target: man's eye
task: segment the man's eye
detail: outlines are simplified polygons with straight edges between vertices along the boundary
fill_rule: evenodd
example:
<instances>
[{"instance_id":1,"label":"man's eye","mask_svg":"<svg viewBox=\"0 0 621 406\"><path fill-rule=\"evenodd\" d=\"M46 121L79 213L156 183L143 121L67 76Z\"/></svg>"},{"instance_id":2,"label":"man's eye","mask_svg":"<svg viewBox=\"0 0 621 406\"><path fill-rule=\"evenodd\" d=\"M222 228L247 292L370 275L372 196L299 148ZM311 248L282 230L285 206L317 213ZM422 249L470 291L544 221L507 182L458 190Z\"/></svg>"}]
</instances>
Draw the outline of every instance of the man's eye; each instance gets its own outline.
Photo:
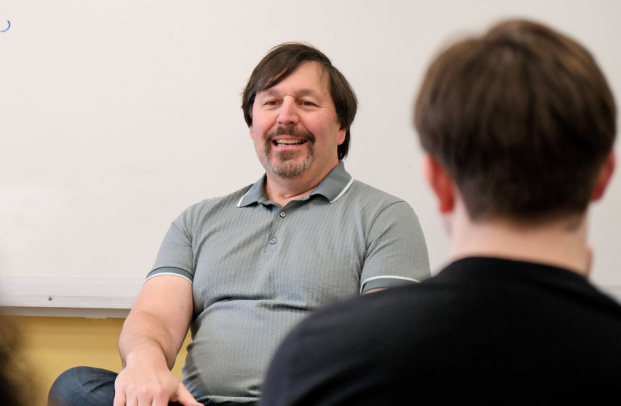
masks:
<instances>
[{"instance_id":1,"label":"man's eye","mask_svg":"<svg viewBox=\"0 0 621 406\"><path fill-rule=\"evenodd\" d=\"M302 101L302 103L301 104L305 106L316 106L316 104L312 102L308 101Z\"/></svg>"},{"instance_id":2,"label":"man's eye","mask_svg":"<svg viewBox=\"0 0 621 406\"><path fill-rule=\"evenodd\" d=\"M279 103L275 100L269 100L264 103L265 105L274 106L278 104Z\"/></svg>"}]
</instances>

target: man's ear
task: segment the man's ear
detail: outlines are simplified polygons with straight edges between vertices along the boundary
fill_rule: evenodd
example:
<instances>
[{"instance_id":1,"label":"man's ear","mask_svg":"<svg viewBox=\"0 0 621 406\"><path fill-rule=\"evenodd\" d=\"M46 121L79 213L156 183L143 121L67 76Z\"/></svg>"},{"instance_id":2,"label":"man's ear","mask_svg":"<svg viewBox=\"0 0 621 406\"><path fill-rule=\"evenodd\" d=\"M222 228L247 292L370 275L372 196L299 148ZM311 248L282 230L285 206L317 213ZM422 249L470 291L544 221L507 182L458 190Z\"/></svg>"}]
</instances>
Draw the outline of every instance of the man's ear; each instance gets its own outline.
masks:
<instances>
[{"instance_id":1,"label":"man's ear","mask_svg":"<svg viewBox=\"0 0 621 406\"><path fill-rule=\"evenodd\" d=\"M616 165L616 156L613 150L602 167L597 178L596 183L591 196L591 201L596 201L600 200L603 196L606 189L610 181Z\"/></svg>"},{"instance_id":2,"label":"man's ear","mask_svg":"<svg viewBox=\"0 0 621 406\"><path fill-rule=\"evenodd\" d=\"M436 159L427 154L423 160L423 172L429 185L430 185L438 200L438 209L441 214L446 214L452 212L455 207L456 190L454 182L446 170Z\"/></svg>"},{"instance_id":3,"label":"man's ear","mask_svg":"<svg viewBox=\"0 0 621 406\"><path fill-rule=\"evenodd\" d=\"M251 124L249 127L249 134L251 139L254 140L253 127Z\"/></svg>"},{"instance_id":4,"label":"man's ear","mask_svg":"<svg viewBox=\"0 0 621 406\"><path fill-rule=\"evenodd\" d=\"M337 145L342 145L345 140L347 130L345 129L340 129L337 141Z\"/></svg>"},{"instance_id":5,"label":"man's ear","mask_svg":"<svg viewBox=\"0 0 621 406\"><path fill-rule=\"evenodd\" d=\"M337 145L341 146L340 145L345 141L347 130L338 120L338 116L337 118L337 122L339 123L339 127L337 141Z\"/></svg>"}]
</instances>

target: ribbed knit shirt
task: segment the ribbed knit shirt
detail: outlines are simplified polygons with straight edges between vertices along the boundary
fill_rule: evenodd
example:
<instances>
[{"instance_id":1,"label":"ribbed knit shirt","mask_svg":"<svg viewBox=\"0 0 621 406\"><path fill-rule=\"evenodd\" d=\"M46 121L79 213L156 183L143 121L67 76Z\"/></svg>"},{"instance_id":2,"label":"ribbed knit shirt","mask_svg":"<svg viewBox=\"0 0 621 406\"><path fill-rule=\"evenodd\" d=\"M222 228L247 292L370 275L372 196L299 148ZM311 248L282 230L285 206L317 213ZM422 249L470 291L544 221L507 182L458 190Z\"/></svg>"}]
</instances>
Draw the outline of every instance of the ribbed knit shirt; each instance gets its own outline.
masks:
<instances>
[{"instance_id":1,"label":"ribbed knit shirt","mask_svg":"<svg viewBox=\"0 0 621 406\"><path fill-rule=\"evenodd\" d=\"M183 371L183 382L197 400L253 402L258 398L264 374L272 354L283 337L307 314L320 306L376 288L420 281L430 275L428 256L424 238L417 216L406 202L352 179L340 162L313 192L282 207L266 199L263 186L265 178L228 196L205 200L187 209L172 224L162 244L155 265L147 278L168 274L180 276L193 283L194 314L191 329L193 338Z\"/></svg>"}]
</instances>

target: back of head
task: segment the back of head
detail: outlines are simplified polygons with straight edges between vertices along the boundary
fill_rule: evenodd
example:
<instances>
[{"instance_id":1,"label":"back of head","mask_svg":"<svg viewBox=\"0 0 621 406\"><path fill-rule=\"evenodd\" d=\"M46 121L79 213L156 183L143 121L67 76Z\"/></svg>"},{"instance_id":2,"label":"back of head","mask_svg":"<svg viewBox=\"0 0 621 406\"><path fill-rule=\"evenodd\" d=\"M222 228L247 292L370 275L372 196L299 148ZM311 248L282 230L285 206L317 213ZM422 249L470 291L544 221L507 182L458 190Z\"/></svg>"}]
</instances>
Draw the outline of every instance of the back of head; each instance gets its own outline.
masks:
<instances>
[{"instance_id":1,"label":"back of head","mask_svg":"<svg viewBox=\"0 0 621 406\"><path fill-rule=\"evenodd\" d=\"M341 126L347 130L344 142L338 146L338 160L342 160L347 156L350 142L350 127L355 117L357 109L357 99L353 90L348 82L338 69L333 66L329 58L316 48L300 43L284 43L273 48L259 63L252 72L242 96L242 108L247 125L252 126L252 114L253 106L257 93L268 89L278 84L304 63L313 62L319 63L323 68L324 73L328 75L328 89L335 107L337 119Z\"/></svg>"},{"instance_id":2,"label":"back of head","mask_svg":"<svg viewBox=\"0 0 621 406\"><path fill-rule=\"evenodd\" d=\"M540 222L582 213L586 210L599 171L612 149L616 130L616 109L612 94L603 75L590 53L575 41L545 26L527 21L509 21L497 25L480 37L463 40L449 47L434 60L425 77L415 108L415 123L423 148L443 165L457 184L471 220L476 221L499 217L524 222Z\"/></svg>"}]
</instances>

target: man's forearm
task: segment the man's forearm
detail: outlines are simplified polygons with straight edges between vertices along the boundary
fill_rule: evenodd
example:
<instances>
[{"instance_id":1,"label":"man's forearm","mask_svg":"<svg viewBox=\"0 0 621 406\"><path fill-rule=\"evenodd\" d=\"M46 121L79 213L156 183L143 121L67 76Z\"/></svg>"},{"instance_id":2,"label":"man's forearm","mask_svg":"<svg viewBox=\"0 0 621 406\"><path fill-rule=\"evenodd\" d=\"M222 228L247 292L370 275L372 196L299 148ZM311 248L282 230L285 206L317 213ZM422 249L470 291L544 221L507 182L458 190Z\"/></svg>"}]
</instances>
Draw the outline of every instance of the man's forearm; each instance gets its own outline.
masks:
<instances>
[{"instance_id":1,"label":"man's forearm","mask_svg":"<svg viewBox=\"0 0 621 406\"><path fill-rule=\"evenodd\" d=\"M119 339L118 346L124 367L115 381L115 395L114 406L159 405L167 404L171 401L194 406L200 406L177 377L170 371L174 365L177 354L187 333L192 315L192 285L187 280L176 276L162 275L147 280L138 295L133 308L124 325Z\"/></svg>"},{"instance_id":2,"label":"man's forearm","mask_svg":"<svg viewBox=\"0 0 621 406\"><path fill-rule=\"evenodd\" d=\"M186 336L192 315L192 285L185 279L174 276L163 275L149 279L144 284L124 325L119 339L118 346L124 367L137 360L143 360L148 364L160 363L164 367L171 369L174 365L177 354Z\"/></svg>"},{"instance_id":3,"label":"man's forearm","mask_svg":"<svg viewBox=\"0 0 621 406\"><path fill-rule=\"evenodd\" d=\"M177 343L174 338L158 317L148 312L142 311L130 313L124 325L119 339L118 346L122 361L124 366L136 362L163 363L169 369L173 368L181 343Z\"/></svg>"}]
</instances>

